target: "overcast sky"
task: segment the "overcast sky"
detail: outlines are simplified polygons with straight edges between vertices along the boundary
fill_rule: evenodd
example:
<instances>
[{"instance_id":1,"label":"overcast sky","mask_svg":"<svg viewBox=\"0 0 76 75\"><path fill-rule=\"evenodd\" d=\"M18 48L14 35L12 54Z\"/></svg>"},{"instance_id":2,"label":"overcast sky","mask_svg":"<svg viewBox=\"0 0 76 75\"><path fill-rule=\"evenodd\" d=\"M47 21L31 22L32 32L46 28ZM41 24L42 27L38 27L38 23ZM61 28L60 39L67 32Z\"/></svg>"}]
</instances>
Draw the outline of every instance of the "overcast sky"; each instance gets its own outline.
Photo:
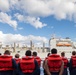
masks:
<instances>
[{"instance_id":1,"label":"overcast sky","mask_svg":"<svg viewBox=\"0 0 76 75\"><path fill-rule=\"evenodd\" d=\"M21 43L29 44L27 43L31 40L33 40L34 43L38 46L40 46L42 43L43 42L47 43L51 36L54 34L58 37L66 38L67 37L71 38L74 41L76 41L76 0L0 0L0 42L8 44L8 43L10 44L14 42Z\"/></svg>"}]
</instances>

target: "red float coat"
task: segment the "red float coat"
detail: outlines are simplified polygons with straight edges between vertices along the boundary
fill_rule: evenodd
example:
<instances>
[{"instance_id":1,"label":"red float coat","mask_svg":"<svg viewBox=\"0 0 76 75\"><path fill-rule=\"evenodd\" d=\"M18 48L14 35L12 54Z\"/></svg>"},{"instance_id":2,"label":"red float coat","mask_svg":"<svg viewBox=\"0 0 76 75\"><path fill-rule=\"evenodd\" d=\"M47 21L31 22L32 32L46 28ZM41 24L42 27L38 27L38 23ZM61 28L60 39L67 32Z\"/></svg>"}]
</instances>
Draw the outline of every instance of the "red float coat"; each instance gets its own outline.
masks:
<instances>
[{"instance_id":1,"label":"red float coat","mask_svg":"<svg viewBox=\"0 0 76 75\"><path fill-rule=\"evenodd\" d=\"M39 66L41 65L41 61L40 57L36 56L38 57L35 57L36 61L37 61Z\"/></svg>"},{"instance_id":2,"label":"red float coat","mask_svg":"<svg viewBox=\"0 0 76 75\"><path fill-rule=\"evenodd\" d=\"M71 59L72 57L72 63L73 67L76 67L76 56L72 56Z\"/></svg>"},{"instance_id":3,"label":"red float coat","mask_svg":"<svg viewBox=\"0 0 76 75\"><path fill-rule=\"evenodd\" d=\"M34 57L30 56L31 57L27 56L23 58L22 59L20 62L20 66L23 73L32 73L35 69Z\"/></svg>"},{"instance_id":4,"label":"red float coat","mask_svg":"<svg viewBox=\"0 0 76 75\"><path fill-rule=\"evenodd\" d=\"M0 56L0 71L2 71L13 70L12 65L12 56L5 55L1 55L3 56Z\"/></svg>"},{"instance_id":5,"label":"red float coat","mask_svg":"<svg viewBox=\"0 0 76 75\"><path fill-rule=\"evenodd\" d=\"M19 63L21 59L19 58L14 58L17 64Z\"/></svg>"},{"instance_id":6,"label":"red float coat","mask_svg":"<svg viewBox=\"0 0 76 75\"><path fill-rule=\"evenodd\" d=\"M61 67L62 62L62 58L58 55L57 54L53 54L49 56L48 59L48 65L50 72L59 72Z\"/></svg>"},{"instance_id":7,"label":"red float coat","mask_svg":"<svg viewBox=\"0 0 76 75\"><path fill-rule=\"evenodd\" d=\"M62 59L64 63L64 68L67 68L68 66L68 59L64 57L62 57Z\"/></svg>"}]
</instances>

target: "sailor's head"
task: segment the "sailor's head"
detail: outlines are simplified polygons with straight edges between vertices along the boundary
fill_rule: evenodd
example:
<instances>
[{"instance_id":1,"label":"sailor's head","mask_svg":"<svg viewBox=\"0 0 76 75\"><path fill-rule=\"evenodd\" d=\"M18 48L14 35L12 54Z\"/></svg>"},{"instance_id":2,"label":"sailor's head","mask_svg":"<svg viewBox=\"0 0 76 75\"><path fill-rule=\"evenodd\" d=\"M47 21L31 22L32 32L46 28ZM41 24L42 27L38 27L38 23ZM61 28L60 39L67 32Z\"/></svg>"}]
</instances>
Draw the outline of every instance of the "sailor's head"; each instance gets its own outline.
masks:
<instances>
[{"instance_id":1,"label":"sailor's head","mask_svg":"<svg viewBox=\"0 0 76 75\"><path fill-rule=\"evenodd\" d=\"M32 54L31 50L27 50L25 54L27 56L31 56Z\"/></svg>"},{"instance_id":2,"label":"sailor's head","mask_svg":"<svg viewBox=\"0 0 76 75\"><path fill-rule=\"evenodd\" d=\"M65 56L65 52L61 52L61 56L64 57Z\"/></svg>"},{"instance_id":3,"label":"sailor's head","mask_svg":"<svg viewBox=\"0 0 76 75\"><path fill-rule=\"evenodd\" d=\"M51 53L53 54L57 54L57 49L53 48L52 50L51 48Z\"/></svg>"},{"instance_id":4,"label":"sailor's head","mask_svg":"<svg viewBox=\"0 0 76 75\"><path fill-rule=\"evenodd\" d=\"M72 51L72 55L76 55L76 51Z\"/></svg>"},{"instance_id":5,"label":"sailor's head","mask_svg":"<svg viewBox=\"0 0 76 75\"><path fill-rule=\"evenodd\" d=\"M0 55L2 55L1 52Z\"/></svg>"},{"instance_id":6,"label":"sailor's head","mask_svg":"<svg viewBox=\"0 0 76 75\"><path fill-rule=\"evenodd\" d=\"M34 55L32 56L37 56L37 52L34 51L32 54Z\"/></svg>"},{"instance_id":7,"label":"sailor's head","mask_svg":"<svg viewBox=\"0 0 76 75\"><path fill-rule=\"evenodd\" d=\"M19 54L15 54L15 58L19 58L21 56Z\"/></svg>"},{"instance_id":8,"label":"sailor's head","mask_svg":"<svg viewBox=\"0 0 76 75\"><path fill-rule=\"evenodd\" d=\"M7 49L4 53L4 55L10 55L10 51L8 50Z\"/></svg>"},{"instance_id":9,"label":"sailor's head","mask_svg":"<svg viewBox=\"0 0 76 75\"><path fill-rule=\"evenodd\" d=\"M47 56L50 56L51 53L48 53Z\"/></svg>"}]
</instances>

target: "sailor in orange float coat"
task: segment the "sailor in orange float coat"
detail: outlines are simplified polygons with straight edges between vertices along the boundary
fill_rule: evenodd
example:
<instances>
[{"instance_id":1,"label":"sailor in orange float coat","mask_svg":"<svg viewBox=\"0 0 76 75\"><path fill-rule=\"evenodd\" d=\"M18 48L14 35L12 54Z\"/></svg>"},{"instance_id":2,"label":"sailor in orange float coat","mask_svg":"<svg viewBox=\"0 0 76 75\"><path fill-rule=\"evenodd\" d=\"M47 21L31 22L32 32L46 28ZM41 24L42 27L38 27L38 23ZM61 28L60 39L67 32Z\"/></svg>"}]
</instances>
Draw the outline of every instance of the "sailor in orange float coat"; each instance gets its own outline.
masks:
<instances>
[{"instance_id":1,"label":"sailor in orange float coat","mask_svg":"<svg viewBox=\"0 0 76 75\"><path fill-rule=\"evenodd\" d=\"M21 56L19 54L15 54L15 58L14 58L17 64L19 63L21 59L19 57Z\"/></svg>"},{"instance_id":2,"label":"sailor in orange float coat","mask_svg":"<svg viewBox=\"0 0 76 75\"><path fill-rule=\"evenodd\" d=\"M48 60L48 56L49 57L51 53L48 53L46 58L44 59L43 63L44 75L48 75L47 74L45 70L46 66L45 68L45 60Z\"/></svg>"},{"instance_id":3,"label":"sailor in orange float coat","mask_svg":"<svg viewBox=\"0 0 76 75\"><path fill-rule=\"evenodd\" d=\"M17 70L17 66L15 61L12 57L11 55L10 57L10 51L8 50L7 49L4 53L4 55L1 55L0 58L0 75L15 75L14 72L14 70Z\"/></svg>"},{"instance_id":4,"label":"sailor in orange float coat","mask_svg":"<svg viewBox=\"0 0 76 75\"><path fill-rule=\"evenodd\" d=\"M41 59L38 55L37 57L37 52L34 51L32 54L32 55L34 58L38 63L39 69L41 65ZM40 75L40 71L39 74Z\"/></svg>"},{"instance_id":5,"label":"sailor in orange float coat","mask_svg":"<svg viewBox=\"0 0 76 75\"><path fill-rule=\"evenodd\" d=\"M19 53L15 54L15 58L13 59L16 61L17 67L19 62L20 62L21 58L18 58L21 56L18 54ZM14 71L16 75L19 75L17 74L19 73Z\"/></svg>"},{"instance_id":6,"label":"sailor in orange float coat","mask_svg":"<svg viewBox=\"0 0 76 75\"><path fill-rule=\"evenodd\" d=\"M64 63L64 68L63 75L68 75L68 71L67 71L69 64L68 60L65 56L65 52L62 52L61 55L62 59Z\"/></svg>"},{"instance_id":7,"label":"sailor in orange float coat","mask_svg":"<svg viewBox=\"0 0 76 75\"><path fill-rule=\"evenodd\" d=\"M32 54L30 50L27 50L25 54L27 56L24 56L21 60L18 65L19 69L19 70L20 73L18 74L23 75L38 75L39 71L39 67L37 62L31 54Z\"/></svg>"},{"instance_id":8,"label":"sailor in orange float coat","mask_svg":"<svg viewBox=\"0 0 76 75\"><path fill-rule=\"evenodd\" d=\"M61 57L57 54L57 49L53 48L51 51L51 54L48 58L48 60L45 60L45 65L44 66L46 67L45 70L47 73L47 75L62 75L63 73L64 68L64 64Z\"/></svg>"},{"instance_id":9,"label":"sailor in orange float coat","mask_svg":"<svg viewBox=\"0 0 76 75\"><path fill-rule=\"evenodd\" d=\"M72 55L69 62L69 67L70 75L76 75L76 51L72 51Z\"/></svg>"}]
</instances>

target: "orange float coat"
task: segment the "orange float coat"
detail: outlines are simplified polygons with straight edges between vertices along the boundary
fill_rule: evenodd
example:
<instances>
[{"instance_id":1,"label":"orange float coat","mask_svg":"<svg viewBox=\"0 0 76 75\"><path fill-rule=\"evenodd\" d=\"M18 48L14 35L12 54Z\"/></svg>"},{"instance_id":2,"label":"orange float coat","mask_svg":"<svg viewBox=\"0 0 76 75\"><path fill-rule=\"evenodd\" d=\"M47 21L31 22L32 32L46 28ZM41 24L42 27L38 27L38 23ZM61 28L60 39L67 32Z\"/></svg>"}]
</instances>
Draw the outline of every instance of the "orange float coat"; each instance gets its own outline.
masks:
<instances>
[{"instance_id":1,"label":"orange float coat","mask_svg":"<svg viewBox=\"0 0 76 75\"><path fill-rule=\"evenodd\" d=\"M72 61L73 67L76 67L76 56L72 56L71 59L72 57Z\"/></svg>"},{"instance_id":2,"label":"orange float coat","mask_svg":"<svg viewBox=\"0 0 76 75\"><path fill-rule=\"evenodd\" d=\"M17 64L19 63L21 59L19 58L14 58Z\"/></svg>"},{"instance_id":3,"label":"orange float coat","mask_svg":"<svg viewBox=\"0 0 76 75\"><path fill-rule=\"evenodd\" d=\"M59 72L61 67L62 62L62 58L58 55L57 54L53 54L49 56L48 59L48 64L50 72Z\"/></svg>"},{"instance_id":4,"label":"orange float coat","mask_svg":"<svg viewBox=\"0 0 76 75\"><path fill-rule=\"evenodd\" d=\"M39 66L40 66L41 62L41 61L40 57L36 56L38 57L35 57L36 61L37 61Z\"/></svg>"},{"instance_id":5,"label":"orange float coat","mask_svg":"<svg viewBox=\"0 0 76 75\"><path fill-rule=\"evenodd\" d=\"M0 71L2 71L13 70L12 65L12 56L3 55L1 56L0 57Z\"/></svg>"},{"instance_id":6,"label":"orange float coat","mask_svg":"<svg viewBox=\"0 0 76 75\"><path fill-rule=\"evenodd\" d=\"M27 56L23 58L22 59L20 62L20 66L23 73L34 73L32 72L36 69L35 68L34 58L30 56L31 57Z\"/></svg>"},{"instance_id":7,"label":"orange float coat","mask_svg":"<svg viewBox=\"0 0 76 75\"><path fill-rule=\"evenodd\" d=\"M68 66L68 59L64 57L62 57L62 59L64 63L64 68L67 68Z\"/></svg>"}]
</instances>

